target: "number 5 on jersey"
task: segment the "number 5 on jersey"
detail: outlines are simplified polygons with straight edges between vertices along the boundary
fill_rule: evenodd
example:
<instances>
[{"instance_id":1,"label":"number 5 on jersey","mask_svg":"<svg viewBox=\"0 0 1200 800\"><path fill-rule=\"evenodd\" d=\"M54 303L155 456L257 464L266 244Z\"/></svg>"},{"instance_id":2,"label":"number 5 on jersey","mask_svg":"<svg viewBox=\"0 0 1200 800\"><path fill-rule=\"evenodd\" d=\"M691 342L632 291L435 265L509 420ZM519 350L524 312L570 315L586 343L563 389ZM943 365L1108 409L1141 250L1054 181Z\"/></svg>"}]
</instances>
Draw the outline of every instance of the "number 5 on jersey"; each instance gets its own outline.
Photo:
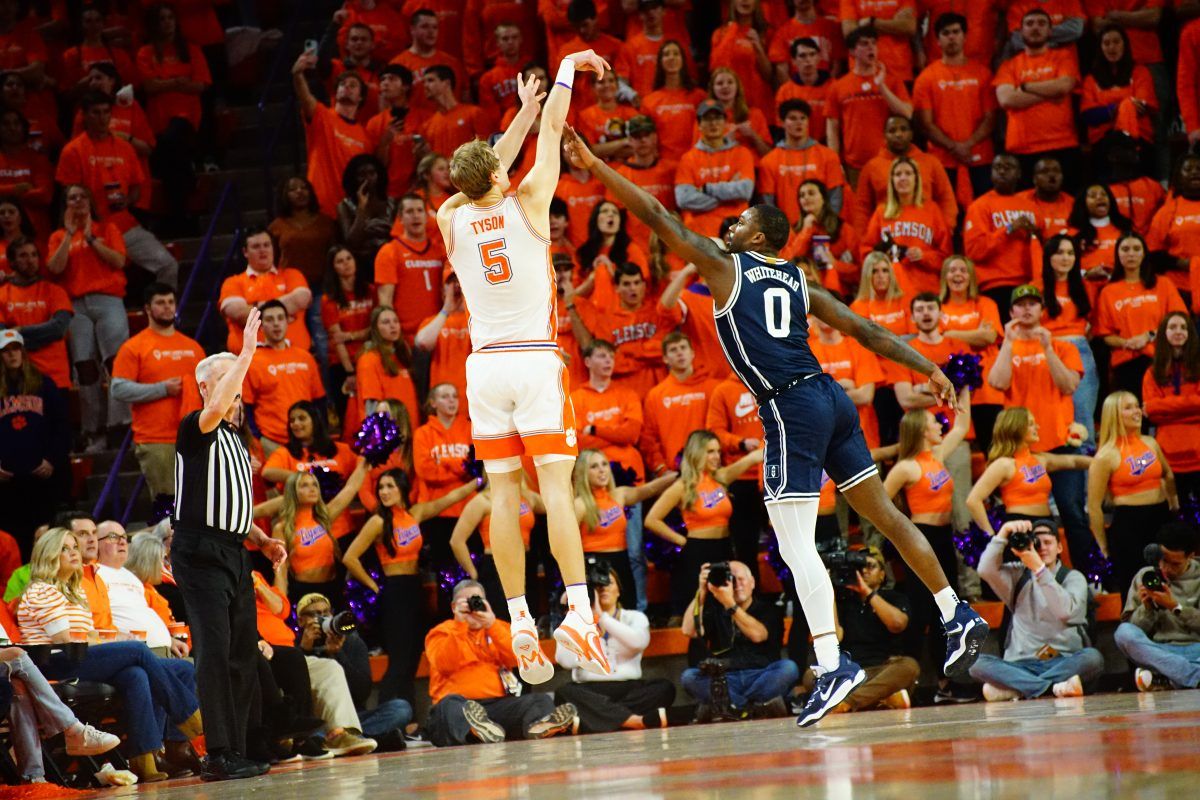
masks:
<instances>
[{"instance_id":1,"label":"number 5 on jersey","mask_svg":"<svg viewBox=\"0 0 1200 800\"><path fill-rule=\"evenodd\" d=\"M505 251L506 244L504 239L500 239L478 244L480 257L485 270L485 278L489 284L498 284L506 282L512 279L511 263Z\"/></svg>"}]
</instances>

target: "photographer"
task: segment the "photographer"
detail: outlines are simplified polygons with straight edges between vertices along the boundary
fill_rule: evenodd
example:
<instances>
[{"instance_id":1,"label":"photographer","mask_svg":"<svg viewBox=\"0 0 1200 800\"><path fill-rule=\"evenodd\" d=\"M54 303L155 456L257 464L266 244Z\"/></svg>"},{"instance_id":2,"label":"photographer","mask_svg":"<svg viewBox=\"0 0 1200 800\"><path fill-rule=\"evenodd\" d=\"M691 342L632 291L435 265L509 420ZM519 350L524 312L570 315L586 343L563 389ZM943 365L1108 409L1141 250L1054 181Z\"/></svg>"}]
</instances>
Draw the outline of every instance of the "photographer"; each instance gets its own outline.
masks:
<instances>
[{"instance_id":1,"label":"photographer","mask_svg":"<svg viewBox=\"0 0 1200 800\"><path fill-rule=\"evenodd\" d=\"M700 668L689 668L682 673L681 681L686 691L701 704L720 714L732 712L734 716L785 716L790 713L784 699L799 679L799 668L789 659L779 659L782 642L783 625L782 610L776 605L754 596L755 582L747 566L737 561L701 565L697 594L683 615L682 632L690 638L704 640L709 658Z\"/></svg>"},{"instance_id":2,"label":"photographer","mask_svg":"<svg viewBox=\"0 0 1200 800\"><path fill-rule=\"evenodd\" d=\"M855 658L868 677L843 703L833 709L833 713L880 708L910 708L911 703L907 690L915 683L920 673L920 666L915 659L900 654L904 644L901 635L909 626L910 610L908 599L899 591L883 588L886 578L885 562L879 548L871 547L849 555L862 557L866 564L857 569L854 563L840 570L830 570L836 589L837 634L842 648L854 654ZM806 671L803 680L804 689L811 692L815 679L811 671Z\"/></svg>"},{"instance_id":3,"label":"photographer","mask_svg":"<svg viewBox=\"0 0 1200 800\"><path fill-rule=\"evenodd\" d=\"M1156 555L1156 564L1139 571L1130 587L1122 618L1114 637L1118 649L1136 666L1135 681L1139 691L1149 691L1156 681L1179 688L1196 688L1200 683L1200 564L1196 560L1197 538L1195 529L1186 523L1174 522L1162 527L1157 536L1158 547L1147 547L1147 555Z\"/></svg>"},{"instance_id":4,"label":"photographer","mask_svg":"<svg viewBox=\"0 0 1200 800\"><path fill-rule=\"evenodd\" d=\"M339 630L348 628L353 618L345 611L335 615L330 600L322 595L314 593L303 597L297 607L297 618L302 628L327 626L335 633L325 636L325 646L313 649L317 657L332 658L342 667L349 692L360 721L363 736L378 741L381 750L403 749L403 729L413 718L412 706L405 700L398 698L380 701L374 709L366 709L373 685L368 648L353 628L340 635Z\"/></svg>"},{"instance_id":5,"label":"photographer","mask_svg":"<svg viewBox=\"0 0 1200 800\"><path fill-rule=\"evenodd\" d=\"M540 739L571 732L576 720L576 708L568 703L556 707L550 695L542 693L521 694L521 685L516 677L517 660L511 646L510 623L497 619L485 597L482 585L475 580L463 580L454 587L451 597L453 618L436 625L425 638L425 650L430 669L429 688L432 703L428 723L429 738L438 747L465 744L471 742L494 743L511 738Z\"/></svg>"},{"instance_id":6,"label":"photographer","mask_svg":"<svg viewBox=\"0 0 1200 800\"><path fill-rule=\"evenodd\" d=\"M1082 697L1085 684L1103 673L1103 656L1089 644L1086 628L1090 592L1084 574L1059 564L1061 548L1056 520L1040 519L1035 521L1015 520L1005 523L987 546L979 562L978 573L1004 603L1009 624L1004 643L1004 658L981 654L969 674L983 685L983 695L988 702L1038 697L1051 690L1056 697ZM1003 563L1004 553L1009 546L1021 563Z\"/></svg>"},{"instance_id":7,"label":"photographer","mask_svg":"<svg viewBox=\"0 0 1200 800\"><path fill-rule=\"evenodd\" d=\"M667 713L675 699L675 686L666 679L643 680L640 657L650 642L649 621L643 612L621 607L619 600L622 588L618 569L608 564L601 562L589 564L587 574L589 589L593 597L593 614L603 635L601 643L612 670L610 675L600 676L579 667L579 658L565 647L557 647L555 658L559 665L572 671L572 682L559 687L555 696L556 702L573 704L579 711L581 733L595 733L663 727L668 724Z\"/></svg>"}]
</instances>

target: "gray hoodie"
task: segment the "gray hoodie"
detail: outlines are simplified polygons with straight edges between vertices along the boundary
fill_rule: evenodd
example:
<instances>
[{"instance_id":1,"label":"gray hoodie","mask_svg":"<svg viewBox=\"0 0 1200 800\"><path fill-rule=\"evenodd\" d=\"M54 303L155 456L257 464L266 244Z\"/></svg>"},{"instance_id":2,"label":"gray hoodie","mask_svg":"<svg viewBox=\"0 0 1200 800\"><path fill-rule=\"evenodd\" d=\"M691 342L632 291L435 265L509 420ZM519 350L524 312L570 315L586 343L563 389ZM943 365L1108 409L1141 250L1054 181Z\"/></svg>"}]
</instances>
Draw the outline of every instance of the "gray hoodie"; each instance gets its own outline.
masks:
<instances>
[{"instance_id":1,"label":"gray hoodie","mask_svg":"<svg viewBox=\"0 0 1200 800\"><path fill-rule=\"evenodd\" d=\"M1032 659L1047 644L1062 655L1077 652L1085 646L1078 626L1087 624L1087 605L1089 591L1085 575L1072 569L1061 586L1056 580L1057 562L1053 567L1042 570L1022 587L1014 602L1013 592L1022 574L1028 571L1022 563L1005 564L1002 557L1008 540L996 537L991 540L980 559L977 571L1009 609L1011 616L1010 630L1004 653L1005 660Z\"/></svg>"},{"instance_id":2,"label":"gray hoodie","mask_svg":"<svg viewBox=\"0 0 1200 800\"><path fill-rule=\"evenodd\" d=\"M691 184L676 184L675 189L676 204L681 209L694 212L705 212L717 207L720 203L736 200L749 201L753 194L755 184L752 176L748 178L730 181L711 182L698 187ZM708 146L702 139L694 146L700 150L711 153L724 152L738 146L737 142L727 137L721 147L715 148Z\"/></svg>"},{"instance_id":3,"label":"gray hoodie","mask_svg":"<svg viewBox=\"0 0 1200 800\"><path fill-rule=\"evenodd\" d=\"M1173 610L1155 607L1148 608L1139 600L1137 588L1141 585L1141 577L1153 568L1147 567L1140 570L1131 585L1121 619L1139 627L1156 642L1183 644L1200 642L1200 561L1192 558L1187 569L1181 577L1167 582L1172 595L1182 608L1178 616Z\"/></svg>"}]
</instances>

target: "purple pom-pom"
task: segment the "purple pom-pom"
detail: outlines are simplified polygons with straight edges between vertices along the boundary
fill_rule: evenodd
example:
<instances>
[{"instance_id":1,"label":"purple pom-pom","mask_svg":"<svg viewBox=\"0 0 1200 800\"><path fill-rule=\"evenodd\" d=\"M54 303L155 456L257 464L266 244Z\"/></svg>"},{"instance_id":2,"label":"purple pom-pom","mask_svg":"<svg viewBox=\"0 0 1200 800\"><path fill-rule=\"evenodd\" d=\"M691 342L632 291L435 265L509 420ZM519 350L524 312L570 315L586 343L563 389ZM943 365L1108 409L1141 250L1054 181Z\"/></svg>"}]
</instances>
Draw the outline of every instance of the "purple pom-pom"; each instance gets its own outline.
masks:
<instances>
[{"instance_id":1,"label":"purple pom-pom","mask_svg":"<svg viewBox=\"0 0 1200 800\"><path fill-rule=\"evenodd\" d=\"M147 524L153 526L163 519L172 518L175 508L175 495L160 494L155 497L152 506L151 511L148 517Z\"/></svg>"},{"instance_id":2,"label":"purple pom-pom","mask_svg":"<svg viewBox=\"0 0 1200 800\"><path fill-rule=\"evenodd\" d=\"M485 473L484 463L476 457L474 445L470 445L468 449L468 453L463 463L463 469L466 477L477 480L484 477Z\"/></svg>"},{"instance_id":3,"label":"purple pom-pom","mask_svg":"<svg viewBox=\"0 0 1200 800\"><path fill-rule=\"evenodd\" d=\"M958 391L967 386L973 390L981 388L983 382L982 367L982 356L966 352L952 354L942 368L944 373Z\"/></svg>"},{"instance_id":4,"label":"purple pom-pom","mask_svg":"<svg viewBox=\"0 0 1200 800\"><path fill-rule=\"evenodd\" d=\"M782 556L779 549L779 542L773 530L767 546L766 557L767 562L774 570L781 584L786 586L790 584L792 577L791 570Z\"/></svg>"},{"instance_id":5,"label":"purple pom-pom","mask_svg":"<svg viewBox=\"0 0 1200 800\"><path fill-rule=\"evenodd\" d=\"M991 539L988 535L975 524L971 523L967 530L953 535L953 541L956 547L963 556L963 560L968 566L977 567L981 556ZM993 530L998 531L1004 522L1004 516L996 509L988 509L988 518Z\"/></svg>"},{"instance_id":6,"label":"purple pom-pom","mask_svg":"<svg viewBox=\"0 0 1200 800\"><path fill-rule=\"evenodd\" d=\"M344 482L340 474L323 466L315 465L308 471L316 478L321 494L322 500L327 503L333 499L344 486Z\"/></svg>"},{"instance_id":7,"label":"purple pom-pom","mask_svg":"<svg viewBox=\"0 0 1200 800\"><path fill-rule=\"evenodd\" d=\"M647 561L653 564L656 569L669 572L679 561L682 547L674 544L654 534L645 535L643 545ZM682 516L677 509L673 509L663 520L666 524L681 535L687 537L687 530L682 520Z\"/></svg>"},{"instance_id":8,"label":"purple pom-pom","mask_svg":"<svg viewBox=\"0 0 1200 800\"><path fill-rule=\"evenodd\" d=\"M944 435L951 429L951 424L947 415L943 412L938 412L934 415L941 428L942 435Z\"/></svg>"},{"instance_id":9,"label":"purple pom-pom","mask_svg":"<svg viewBox=\"0 0 1200 800\"><path fill-rule=\"evenodd\" d=\"M395 421L385 413L377 412L366 417L359 430L355 435L351 447L354 452L362 456L373 466L379 466L385 463L394 451L400 446L402 439Z\"/></svg>"},{"instance_id":10,"label":"purple pom-pom","mask_svg":"<svg viewBox=\"0 0 1200 800\"><path fill-rule=\"evenodd\" d=\"M371 628L377 620L379 613L379 596L363 584L352 578L348 577L345 582L345 590L344 594L348 607L353 613L360 627L365 628ZM373 562L363 565L377 585L382 586L384 581L381 571Z\"/></svg>"}]
</instances>

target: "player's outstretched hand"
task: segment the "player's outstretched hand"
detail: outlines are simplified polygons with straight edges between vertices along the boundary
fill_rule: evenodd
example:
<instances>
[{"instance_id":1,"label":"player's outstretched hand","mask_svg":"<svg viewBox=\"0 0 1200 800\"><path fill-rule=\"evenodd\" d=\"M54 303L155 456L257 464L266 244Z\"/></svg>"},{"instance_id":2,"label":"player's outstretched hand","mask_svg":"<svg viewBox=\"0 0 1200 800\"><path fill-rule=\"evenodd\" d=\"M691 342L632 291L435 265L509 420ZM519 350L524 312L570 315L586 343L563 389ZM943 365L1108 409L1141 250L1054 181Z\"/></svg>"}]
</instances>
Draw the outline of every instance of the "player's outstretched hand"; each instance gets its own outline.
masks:
<instances>
[{"instance_id":1,"label":"player's outstretched hand","mask_svg":"<svg viewBox=\"0 0 1200 800\"><path fill-rule=\"evenodd\" d=\"M535 75L531 73L525 82L518 72L517 79L517 93L522 105L525 106L539 103L546 97L546 92L539 91L540 87L540 79Z\"/></svg>"},{"instance_id":2,"label":"player's outstretched hand","mask_svg":"<svg viewBox=\"0 0 1200 800\"><path fill-rule=\"evenodd\" d=\"M564 125L563 138L563 149L569 162L576 168L590 170L597 159L584 142L570 125Z\"/></svg>"},{"instance_id":3,"label":"player's outstretched hand","mask_svg":"<svg viewBox=\"0 0 1200 800\"><path fill-rule=\"evenodd\" d=\"M961 410L958 403L955 390L953 385L940 368L935 368L929 377L929 385L933 394L940 404L948 407L956 412Z\"/></svg>"},{"instance_id":4,"label":"player's outstretched hand","mask_svg":"<svg viewBox=\"0 0 1200 800\"><path fill-rule=\"evenodd\" d=\"M589 48L588 50L570 54L564 57L573 61L577 71L591 71L600 76L611 69L607 61L606 61Z\"/></svg>"}]
</instances>

